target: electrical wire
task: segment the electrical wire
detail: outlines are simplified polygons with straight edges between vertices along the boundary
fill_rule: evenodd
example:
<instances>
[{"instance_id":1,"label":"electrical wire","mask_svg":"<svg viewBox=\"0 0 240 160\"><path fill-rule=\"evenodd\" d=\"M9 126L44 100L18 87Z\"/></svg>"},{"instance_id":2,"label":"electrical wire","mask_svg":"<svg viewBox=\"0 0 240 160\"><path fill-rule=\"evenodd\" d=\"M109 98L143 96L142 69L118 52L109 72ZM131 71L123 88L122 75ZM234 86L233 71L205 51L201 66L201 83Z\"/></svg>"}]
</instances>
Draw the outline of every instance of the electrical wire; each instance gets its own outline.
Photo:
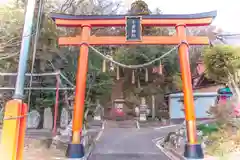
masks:
<instances>
[{"instance_id":1,"label":"electrical wire","mask_svg":"<svg viewBox=\"0 0 240 160\"><path fill-rule=\"evenodd\" d=\"M60 72L59 71L60 76L70 85L75 88L76 87L65 75Z\"/></svg>"},{"instance_id":2,"label":"electrical wire","mask_svg":"<svg viewBox=\"0 0 240 160\"><path fill-rule=\"evenodd\" d=\"M39 3L39 7L36 25L36 33L34 41L33 52L32 63L31 67L31 71L30 71L31 73L29 87L30 89L32 86L33 78L32 74L33 74L35 62L37 49L37 44L39 37L40 27L42 19L42 17L44 6L44 0L40 0ZM30 106L31 100L31 95L32 91L31 93L32 90L29 90L28 95L28 106Z\"/></svg>"},{"instance_id":3,"label":"electrical wire","mask_svg":"<svg viewBox=\"0 0 240 160\"><path fill-rule=\"evenodd\" d=\"M32 73L26 73L25 76L34 76L38 77L39 75L39 77L44 76L55 76L59 74L59 72L49 72L51 73L45 72L47 73L36 73L30 74ZM18 73L6 73L0 72L0 76L17 76Z\"/></svg>"},{"instance_id":4,"label":"electrical wire","mask_svg":"<svg viewBox=\"0 0 240 160\"><path fill-rule=\"evenodd\" d=\"M53 90L57 90L57 88L55 87L30 87L32 88L27 87L23 89L26 90L49 90L47 91ZM0 90L13 90L16 88L12 87L0 87ZM75 88L67 87L61 87L63 88L59 88L59 90L75 90Z\"/></svg>"}]
</instances>

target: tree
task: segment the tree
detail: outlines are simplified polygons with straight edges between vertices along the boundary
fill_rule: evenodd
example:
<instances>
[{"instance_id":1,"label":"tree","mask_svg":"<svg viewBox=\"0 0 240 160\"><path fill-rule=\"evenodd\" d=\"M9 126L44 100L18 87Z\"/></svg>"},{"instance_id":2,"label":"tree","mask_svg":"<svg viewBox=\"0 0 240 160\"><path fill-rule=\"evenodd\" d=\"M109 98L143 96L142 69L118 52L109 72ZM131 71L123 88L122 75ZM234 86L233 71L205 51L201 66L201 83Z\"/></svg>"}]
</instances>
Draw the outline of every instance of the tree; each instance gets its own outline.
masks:
<instances>
[{"instance_id":1,"label":"tree","mask_svg":"<svg viewBox=\"0 0 240 160\"><path fill-rule=\"evenodd\" d=\"M211 26L194 27L191 27L187 28L187 34L193 36L207 36L209 38L210 42L211 43L212 43L217 40L216 35L221 33L222 31L221 29L217 29L216 26L209 25ZM205 47L203 46L191 46L189 49L189 55L191 66L191 70L194 75L194 71L195 71L199 61L201 61L203 55L203 51Z\"/></svg>"},{"instance_id":2,"label":"tree","mask_svg":"<svg viewBox=\"0 0 240 160\"><path fill-rule=\"evenodd\" d=\"M98 57L91 49L89 52L88 74L86 94L87 100L86 99L87 104L95 103L96 99L100 99L100 101L105 103L109 96L111 89L112 83L112 77L110 77L109 73L102 73L101 68L102 58ZM109 0L103 1L99 0L95 1L85 1L79 0L77 1L66 1L59 10L55 9L57 13L58 12L64 12L70 14L92 15L112 14L116 14L119 8L119 4L117 1L113 3L113 2ZM61 48L59 53L56 57L57 60L53 63L59 68L60 68L63 73L69 77L70 81L75 82L75 75L77 67L77 58L79 54L79 48L74 48L71 47L67 48ZM94 28L92 33L97 35L106 34L110 34L112 29L107 28L101 29L103 28ZM63 33L67 35L71 34L75 35L80 33L78 28L73 30L69 29L63 29ZM104 52L110 49L107 47L98 47L96 48ZM93 78L94 82L91 82Z\"/></svg>"},{"instance_id":3,"label":"tree","mask_svg":"<svg viewBox=\"0 0 240 160\"><path fill-rule=\"evenodd\" d=\"M116 12L120 5L109 0L103 2L102 0L94 1L70 0L62 1L55 1L49 1L43 5L45 6L43 13L40 30L40 34L37 45L36 59L34 67L34 72L50 72L58 70L61 70L63 74L67 76L70 81L74 83L77 63L77 58L79 54L79 48L68 47L59 48L57 45L57 38L59 34L69 35L70 34L76 34L80 31L77 29L57 29L54 23L48 15L49 12L63 12L71 14L112 14ZM1 13L0 16L0 57L1 55L0 71L7 72L17 72L18 54L20 50L22 32L24 20L24 14L25 0L20 1L16 0L13 5L0 6ZM89 58L89 66L88 77L87 93L88 100L86 104L93 103L95 102L96 98L107 100L107 96L111 89L112 83L111 77L106 73L100 73L101 59L96 57L91 50ZM36 91L32 91L31 102L31 107L36 108L42 112L43 107L53 107L55 100L55 91L50 92ZM34 81L34 87L54 87L56 82L55 76L51 77L45 77L33 79ZM60 106L64 106L65 98L66 93L69 98L74 92L61 92L60 99ZM11 84L5 84L9 81L5 78L0 78L0 84L4 86L14 85L15 81L15 76ZM32 54L33 48L31 48L28 64L28 72L30 71L32 60ZM36 32L36 25L35 25L33 30L33 34L28 36L34 37ZM108 29L105 30L97 29L98 32L108 32ZM96 81L92 82L92 75L94 75ZM29 79L26 79L26 85L29 85ZM70 87L69 85L62 83L62 86ZM35 15L35 24L37 19L37 15ZM6 59L2 60L3 55ZM31 45L33 47L33 40Z\"/></svg>"},{"instance_id":4,"label":"tree","mask_svg":"<svg viewBox=\"0 0 240 160\"><path fill-rule=\"evenodd\" d=\"M237 72L239 71L240 63L239 58L240 60L240 52L239 48L231 47L233 46L223 45L215 45L217 46L210 47L206 47L204 51L204 62L207 74L208 77L216 82L225 83L229 81L229 76L232 75L235 77Z\"/></svg>"},{"instance_id":5,"label":"tree","mask_svg":"<svg viewBox=\"0 0 240 160\"><path fill-rule=\"evenodd\" d=\"M157 95L162 97L165 92L168 92L176 89L178 86L177 84L172 82L177 78L173 78L174 74L178 72L179 68L178 63L178 57L177 52L174 52L169 55L163 59L161 61L164 66L164 76L153 73L151 68L159 66L160 61L157 62L149 66L137 69L135 69L135 79L136 85L131 83L132 69L128 69L124 68L124 73L123 71L125 81L124 86L125 92L125 100L134 106L139 104L140 100L139 101L139 96L151 97L151 95ZM172 46L157 46L140 45L136 46L132 46L128 47L124 46L117 48L114 54L114 59L122 63L129 65L137 65L145 63L155 59L159 57L172 48ZM148 7L147 3L142 0L138 0L133 2L130 9L127 14L130 15L148 15L153 14ZM146 36L151 35L166 36L171 34L169 29L164 28L150 27L143 27L143 35ZM148 71L149 78L148 82L145 82L145 69L149 70ZM161 11L158 9L155 14L161 14ZM157 102L159 100L163 102L161 98L156 98Z\"/></svg>"}]
</instances>

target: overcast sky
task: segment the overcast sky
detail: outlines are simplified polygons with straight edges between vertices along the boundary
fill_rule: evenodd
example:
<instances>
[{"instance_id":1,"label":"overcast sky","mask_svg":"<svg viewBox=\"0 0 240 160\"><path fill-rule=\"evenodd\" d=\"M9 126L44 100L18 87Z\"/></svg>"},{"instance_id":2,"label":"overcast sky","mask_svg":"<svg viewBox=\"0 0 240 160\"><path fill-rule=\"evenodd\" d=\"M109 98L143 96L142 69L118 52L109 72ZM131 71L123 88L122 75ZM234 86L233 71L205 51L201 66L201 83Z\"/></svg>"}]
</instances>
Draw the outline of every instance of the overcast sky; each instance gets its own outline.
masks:
<instances>
[{"instance_id":1,"label":"overcast sky","mask_svg":"<svg viewBox=\"0 0 240 160\"><path fill-rule=\"evenodd\" d=\"M239 5L240 7L240 1L238 0L146 0L144 1L148 3L150 9L154 9L157 7L163 11L163 13L168 14L179 14L184 13L188 14L193 13L199 13L208 11L217 10L218 12L217 18L215 19L213 24L218 26L226 31L240 33L240 10ZM127 4L125 5L129 4L135 0L125 0L123 1Z\"/></svg>"},{"instance_id":2,"label":"overcast sky","mask_svg":"<svg viewBox=\"0 0 240 160\"><path fill-rule=\"evenodd\" d=\"M218 11L218 15L216 19L214 20L213 24L221 28L227 32L231 32L240 33L240 10L239 5L240 7L240 1L238 0L145 0L148 4L151 10L152 9L153 10L158 7L160 9L166 14L180 14L184 13L188 14L193 13L197 13L209 11L216 10ZM122 0L126 4L126 10L129 6L134 0ZM11 0L0 0L0 3L4 3Z\"/></svg>"}]
</instances>

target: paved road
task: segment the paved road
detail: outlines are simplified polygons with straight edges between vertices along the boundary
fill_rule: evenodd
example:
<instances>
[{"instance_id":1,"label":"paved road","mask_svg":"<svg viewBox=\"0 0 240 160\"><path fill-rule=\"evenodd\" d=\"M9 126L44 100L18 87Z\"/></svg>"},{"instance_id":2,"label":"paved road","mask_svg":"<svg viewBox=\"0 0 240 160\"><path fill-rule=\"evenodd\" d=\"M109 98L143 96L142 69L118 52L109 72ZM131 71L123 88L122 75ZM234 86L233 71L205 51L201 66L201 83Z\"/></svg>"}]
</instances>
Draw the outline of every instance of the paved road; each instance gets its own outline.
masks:
<instances>
[{"instance_id":1,"label":"paved road","mask_svg":"<svg viewBox=\"0 0 240 160\"><path fill-rule=\"evenodd\" d=\"M155 139L161 137L165 135L169 132L175 129L175 127L171 127L169 128L165 128L156 130L152 128L144 128L140 129L134 128L109 128L105 129L94 150L88 160L160 160L158 159L165 160L169 160L169 158L157 148L153 141Z\"/></svg>"},{"instance_id":2,"label":"paved road","mask_svg":"<svg viewBox=\"0 0 240 160\"><path fill-rule=\"evenodd\" d=\"M88 160L160 160L168 160L170 159L163 154L156 146L153 141L155 139L161 137L165 135L172 130L175 130L175 127L158 129L150 128L140 128L139 130L134 122L125 122L117 125L109 123L115 123L113 122L108 122L95 148ZM39 147L37 142L37 148L35 143L31 141L31 143L26 140L26 143L24 160L34 160L38 157L37 159L42 160L49 160L58 159L65 160L64 152L60 150L48 149L43 148L45 147ZM38 137L39 139L40 132L35 132L28 130L30 137ZM43 135L47 137L52 135L50 132L41 131L41 136Z\"/></svg>"}]
</instances>

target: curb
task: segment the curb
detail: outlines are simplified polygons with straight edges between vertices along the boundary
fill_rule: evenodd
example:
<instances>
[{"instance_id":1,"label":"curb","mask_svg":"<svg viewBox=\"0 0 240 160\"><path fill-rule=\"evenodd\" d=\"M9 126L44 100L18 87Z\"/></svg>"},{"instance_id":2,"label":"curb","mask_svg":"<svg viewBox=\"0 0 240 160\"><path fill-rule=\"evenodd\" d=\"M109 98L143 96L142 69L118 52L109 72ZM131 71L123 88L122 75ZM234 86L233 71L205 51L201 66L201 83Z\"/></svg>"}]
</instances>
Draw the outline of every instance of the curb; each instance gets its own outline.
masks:
<instances>
[{"instance_id":1,"label":"curb","mask_svg":"<svg viewBox=\"0 0 240 160\"><path fill-rule=\"evenodd\" d=\"M186 160L186 158L179 154L177 152L170 148L166 148L162 146L164 146L164 141L165 137L160 138L157 142L156 145L169 159L174 160Z\"/></svg>"},{"instance_id":2,"label":"curb","mask_svg":"<svg viewBox=\"0 0 240 160\"><path fill-rule=\"evenodd\" d=\"M103 133L105 126L106 121L103 121L101 129L95 137L92 144L90 145L87 152L85 153L84 160L88 160L92 153L92 152L94 149L96 145L97 141L99 141L99 140Z\"/></svg>"},{"instance_id":3,"label":"curb","mask_svg":"<svg viewBox=\"0 0 240 160\"><path fill-rule=\"evenodd\" d=\"M162 137L158 142L160 146L160 147L157 147L159 148L161 147L162 149L159 149L167 156L172 160L187 160L186 158L178 153L173 149L171 148L163 147L164 143L164 138L166 137ZM218 160L214 157L208 156L209 157L206 157L202 160Z\"/></svg>"}]
</instances>

